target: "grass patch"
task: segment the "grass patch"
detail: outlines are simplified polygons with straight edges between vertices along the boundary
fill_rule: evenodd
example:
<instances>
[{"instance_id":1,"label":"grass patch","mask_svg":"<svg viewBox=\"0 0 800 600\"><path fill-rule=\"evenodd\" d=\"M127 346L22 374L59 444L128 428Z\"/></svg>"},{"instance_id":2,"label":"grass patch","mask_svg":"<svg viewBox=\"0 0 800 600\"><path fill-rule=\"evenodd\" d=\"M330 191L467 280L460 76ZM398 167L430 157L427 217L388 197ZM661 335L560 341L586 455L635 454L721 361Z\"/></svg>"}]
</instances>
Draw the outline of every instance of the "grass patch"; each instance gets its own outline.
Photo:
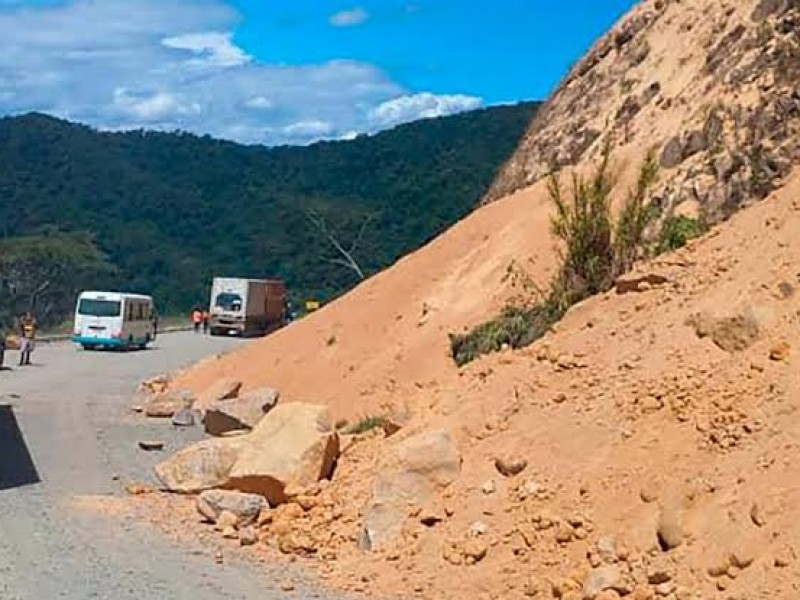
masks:
<instances>
[{"instance_id":1,"label":"grass patch","mask_svg":"<svg viewBox=\"0 0 800 600\"><path fill-rule=\"evenodd\" d=\"M387 419L382 416L369 416L363 418L358 422L353 425L345 432L350 435L356 435L366 433L375 429L382 428Z\"/></svg>"},{"instance_id":2,"label":"grass patch","mask_svg":"<svg viewBox=\"0 0 800 600\"><path fill-rule=\"evenodd\" d=\"M702 235L706 232L707 228L701 220L681 215L668 217L664 222L661 229L658 248L660 253L672 251L679 249L686 245L689 241Z\"/></svg>"},{"instance_id":3,"label":"grass patch","mask_svg":"<svg viewBox=\"0 0 800 600\"><path fill-rule=\"evenodd\" d=\"M637 261L652 254L658 246L651 241L653 226L660 214L648 202L651 190L659 175L655 151L650 151L641 166L636 185L628 194L617 219L612 218L612 201L618 178L611 160L611 147L607 145L601 162L589 178L573 175L570 186L565 189L557 172L551 174L548 190L555 209L551 223L553 234L562 242L561 265L546 295L535 289L529 277L520 277L514 264L508 270L514 277L525 281L537 291L531 302L531 294L525 299L514 298L495 319L481 324L467 334L450 334L451 354L457 365L462 366L482 355L497 351L504 347L519 348L527 346L539 339L575 304L591 296L611 289L617 277L630 270Z\"/></svg>"}]
</instances>

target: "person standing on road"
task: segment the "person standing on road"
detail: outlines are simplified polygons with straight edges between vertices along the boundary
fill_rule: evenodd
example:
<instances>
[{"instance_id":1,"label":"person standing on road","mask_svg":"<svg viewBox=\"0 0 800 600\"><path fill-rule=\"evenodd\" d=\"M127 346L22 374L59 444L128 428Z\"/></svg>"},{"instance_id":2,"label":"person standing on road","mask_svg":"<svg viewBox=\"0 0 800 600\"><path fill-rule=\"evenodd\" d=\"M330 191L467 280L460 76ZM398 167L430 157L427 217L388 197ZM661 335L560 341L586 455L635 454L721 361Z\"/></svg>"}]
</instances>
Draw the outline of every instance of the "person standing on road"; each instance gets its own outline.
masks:
<instances>
[{"instance_id":1,"label":"person standing on road","mask_svg":"<svg viewBox=\"0 0 800 600\"><path fill-rule=\"evenodd\" d=\"M199 333L202 324L203 318L202 312L199 308L195 307L193 310L191 317L192 321L193 329L195 333Z\"/></svg>"},{"instance_id":2,"label":"person standing on road","mask_svg":"<svg viewBox=\"0 0 800 600\"><path fill-rule=\"evenodd\" d=\"M206 336L209 332L210 324L210 313L205 309L202 313L202 324L203 332Z\"/></svg>"},{"instance_id":3,"label":"person standing on road","mask_svg":"<svg viewBox=\"0 0 800 600\"><path fill-rule=\"evenodd\" d=\"M7 334L4 326L0 323L0 372L3 368L4 364L4 358L6 347L6 342Z\"/></svg>"},{"instance_id":4,"label":"person standing on road","mask_svg":"<svg viewBox=\"0 0 800 600\"><path fill-rule=\"evenodd\" d=\"M34 349L35 343L35 339L38 328L38 324L36 319L29 310L19 319L20 354L19 365L31 365L31 355Z\"/></svg>"}]
</instances>

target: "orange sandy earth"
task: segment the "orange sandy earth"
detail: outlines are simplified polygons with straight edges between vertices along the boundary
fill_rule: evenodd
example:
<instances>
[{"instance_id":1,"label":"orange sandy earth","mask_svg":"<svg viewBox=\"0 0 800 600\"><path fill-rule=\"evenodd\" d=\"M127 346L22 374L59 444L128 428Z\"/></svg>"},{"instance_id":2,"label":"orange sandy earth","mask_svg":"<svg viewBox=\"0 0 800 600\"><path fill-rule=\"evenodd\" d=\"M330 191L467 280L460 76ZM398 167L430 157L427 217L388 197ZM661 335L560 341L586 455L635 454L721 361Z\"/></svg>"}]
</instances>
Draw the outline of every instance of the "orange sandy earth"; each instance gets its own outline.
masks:
<instances>
[{"instance_id":1,"label":"orange sandy earth","mask_svg":"<svg viewBox=\"0 0 800 600\"><path fill-rule=\"evenodd\" d=\"M376 597L447 599L581 598L581 586L608 546L615 546L612 559L630 583L628 598L707 599L800 598L800 499L798 359L800 304L800 176L796 170L768 200L741 212L688 247L639 266L636 273L663 275L668 282L631 293L610 292L575 307L551 334L526 350L501 352L458 370L449 357L448 333L463 330L493 315L515 291L504 278L511 263L519 264L544 287L557 264L543 181L480 209L432 243L315 314L238 352L209 360L180 375L170 385L200 391L221 377L235 377L249 389L267 385L280 389L282 402L328 403L336 418L349 419L408 410L411 422L390 439L374 433L354 442L343 454L332 482L321 494L324 509L304 514L295 507L276 510L275 520L315 538L309 564L333 587ZM360 518L381 459L397 442L422 431L443 427L453 433L463 457L461 474L440 499L449 517L430 529L411 516L397 550L367 555L356 547ZM667 13L649 34L652 51L637 69L663 78L661 87L690 99L688 85L704 61L688 51L724 17L727 28L747 20L756 0L644 2L633 15L659 4ZM629 182L645 145L663 141L700 119L687 101L675 101L661 116L647 108L631 123L635 136L616 150ZM724 351L688 323L697 314L736 318L749 310L758 317L758 333L736 350ZM455 564L451 545L479 527L488 552L477 564ZM656 534L659 518L679 520L684 543L667 553L659 547ZM496 472L493 459L500 455L526 459L528 467L509 479ZM668 59L672 47L689 52L681 70ZM735 338L745 318L733 319L727 332ZM559 118L559 94L544 117ZM163 496L146 495L141 502L163 502ZM606 110L613 112L624 97L617 95ZM176 510L186 510L186 499L174 499ZM260 543L251 551L279 553ZM620 596L608 590L596 597L605 600ZM656 137L644 135L657 120ZM693 20L697 27L685 31L684 20ZM750 102L747 89L738 100Z\"/></svg>"}]
</instances>

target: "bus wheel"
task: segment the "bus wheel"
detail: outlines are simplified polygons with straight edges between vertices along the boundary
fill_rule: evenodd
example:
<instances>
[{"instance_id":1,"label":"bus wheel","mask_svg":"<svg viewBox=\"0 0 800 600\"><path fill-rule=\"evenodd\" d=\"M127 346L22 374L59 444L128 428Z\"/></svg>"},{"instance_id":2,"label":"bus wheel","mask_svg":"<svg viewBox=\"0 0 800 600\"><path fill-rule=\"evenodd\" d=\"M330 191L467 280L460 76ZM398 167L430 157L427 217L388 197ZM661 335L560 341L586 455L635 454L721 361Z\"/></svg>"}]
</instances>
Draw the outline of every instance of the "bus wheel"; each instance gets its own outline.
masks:
<instances>
[{"instance_id":1,"label":"bus wheel","mask_svg":"<svg viewBox=\"0 0 800 600\"><path fill-rule=\"evenodd\" d=\"M89 344L82 344L82 346L83 350L88 351L92 351L96 349L96 346Z\"/></svg>"}]
</instances>

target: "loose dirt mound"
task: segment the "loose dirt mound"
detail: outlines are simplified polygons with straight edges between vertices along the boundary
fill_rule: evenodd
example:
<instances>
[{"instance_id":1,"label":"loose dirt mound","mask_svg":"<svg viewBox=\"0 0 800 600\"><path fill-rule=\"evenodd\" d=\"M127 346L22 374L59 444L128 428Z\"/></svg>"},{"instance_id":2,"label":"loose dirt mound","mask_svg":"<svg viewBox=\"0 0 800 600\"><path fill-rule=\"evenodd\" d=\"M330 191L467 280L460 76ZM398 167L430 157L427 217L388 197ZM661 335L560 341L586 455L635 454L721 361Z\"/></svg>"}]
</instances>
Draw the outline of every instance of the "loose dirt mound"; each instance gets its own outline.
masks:
<instances>
[{"instance_id":1,"label":"loose dirt mound","mask_svg":"<svg viewBox=\"0 0 800 600\"><path fill-rule=\"evenodd\" d=\"M800 55L800 6L789 0L660 0L643 3L592 50L560 88L494 189L497 195L532 186L486 206L428 246L316 314L240 352L205 363L179 377L174 386L199 392L222 377L234 377L250 388L274 385L286 401L324 402L349 420L401 410L410 414L400 431L387 438L376 430L348 440L332 483L310 491L261 520L263 547L315 559L331 583L352 590L403 598L635 598L708 599L794 598L800 575L800 546L797 353L800 306L800 175L790 170L798 161L800 100L794 87ZM610 137L629 178L650 143L661 143L663 168L658 201L670 211L700 213L710 221L733 218L690 247L639 267L640 284L627 285L575 307L551 334L528 350L500 353L458 371L449 359L447 335L492 315L513 292L506 276L511 263L519 263L543 286L555 265L547 197L540 177L551 160L585 169ZM427 506L410 506L397 547L376 553L364 552L362 520L387 456L409 437L432 430L448 430L464 457L459 477ZM737 214L735 210L765 196L769 200Z\"/></svg>"}]
</instances>

